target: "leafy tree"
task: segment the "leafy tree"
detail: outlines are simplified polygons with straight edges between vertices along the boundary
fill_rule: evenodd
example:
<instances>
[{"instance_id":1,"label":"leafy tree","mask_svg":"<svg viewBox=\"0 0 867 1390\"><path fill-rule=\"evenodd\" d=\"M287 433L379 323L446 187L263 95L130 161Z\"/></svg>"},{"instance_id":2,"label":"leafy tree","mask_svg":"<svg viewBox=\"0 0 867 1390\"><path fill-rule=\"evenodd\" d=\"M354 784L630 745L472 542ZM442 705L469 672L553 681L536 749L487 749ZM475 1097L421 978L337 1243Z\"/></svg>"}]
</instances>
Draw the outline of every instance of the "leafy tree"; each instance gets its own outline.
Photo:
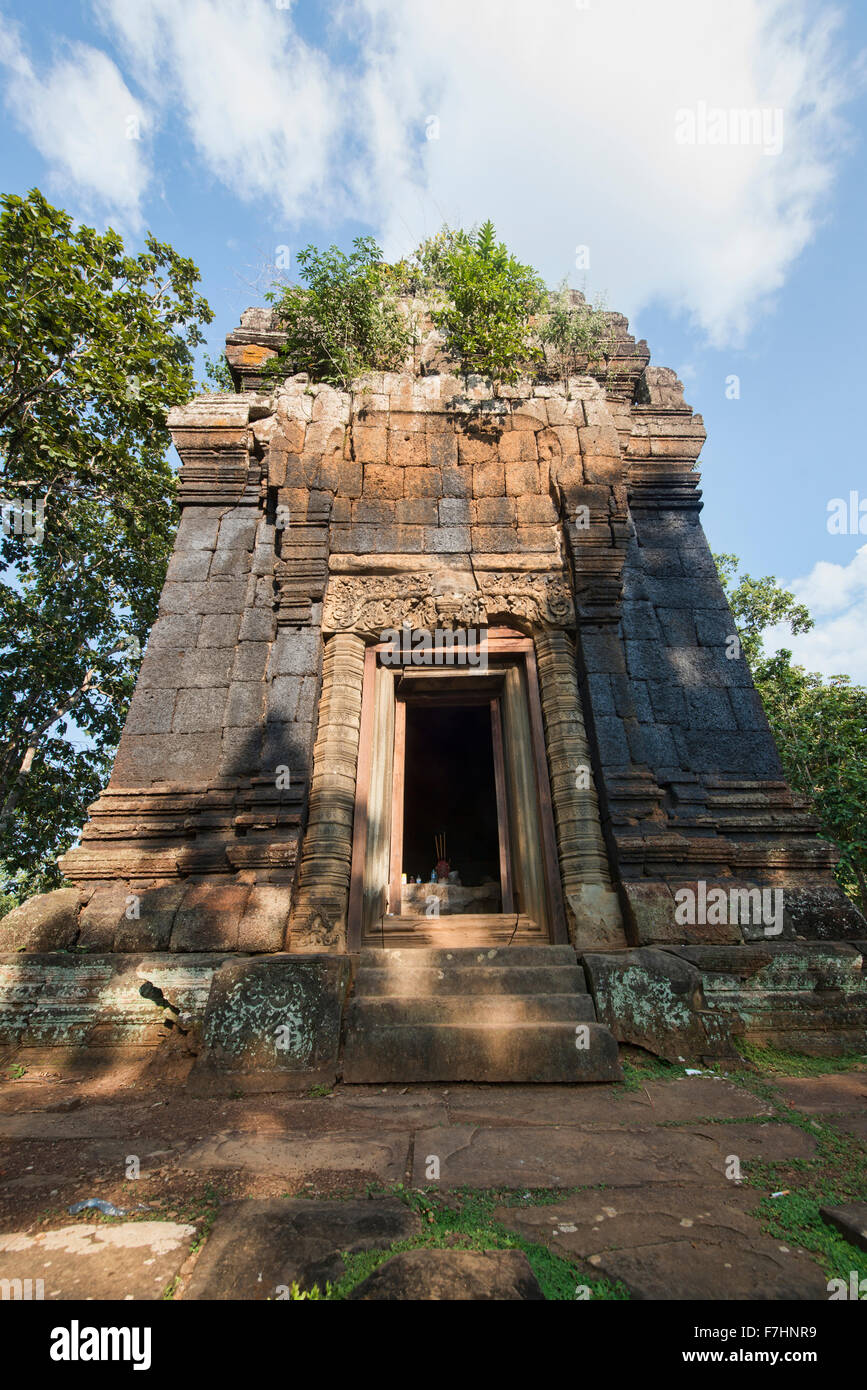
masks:
<instances>
[{"instance_id":1,"label":"leafy tree","mask_svg":"<svg viewBox=\"0 0 867 1390\"><path fill-rule=\"evenodd\" d=\"M556 293L551 296L548 314L540 326L539 336L548 363L561 379L567 392L570 376L593 369L607 373L610 362L617 350L617 332L601 300L592 305L582 301L574 302L572 293L564 281Z\"/></svg>"},{"instance_id":2,"label":"leafy tree","mask_svg":"<svg viewBox=\"0 0 867 1390\"><path fill-rule=\"evenodd\" d=\"M410 345L409 324L397 300L401 277L395 268L383 262L381 250L371 237L356 238L349 256L333 245L323 252L310 244L296 256L304 285L290 284L276 288L265 297L275 306L279 322L287 337L286 345L269 365L270 374L285 375L287 371L308 371L313 378L348 390L353 379L369 370L394 370L402 364Z\"/></svg>"},{"instance_id":3,"label":"leafy tree","mask_svg":"<svg viewBox=\"0 0 867 1390\"><path fill-rule=\"evenodd\" d=\"M416 249L409 261L400 263L405 291L411 294L423 296L436 301L438 307L442 307L446 280L448 259L457 252L461 244L462 231L444 224L439 232L423 241Z\"/></svg>"},{"instance_id":4,"label":"leafy tree","mask_svg":"<svg viewBox=\"0 0 867 1390\"><path fill-rule=\"evenodd\" d=\"M118 233L78 226L34 189L27 197L0 197L0 465L4 498L0 590L0 890L19 899L61 881L54 857L70 844L110 767L134 684L140 651L155 616L176 518L165 411L188 398L194 385L193 348L204 340L199 327L213 316L195 288L200 277L194 263L149 235L141 254L129 256Z\"/></svg>"},{"instance_id":5,"label":"leafy tree","mask_svg":"<svg viewBox=\"0 0 867 1390\"><path fill-rule=\"evenodd\" d=\"M198 385L201 391L209 393L234 393L236 388L226 355L222 353L215 358L204 354L205 372L205 379Z\"/></svg>"},{"instance_id":6,"label":"leafy tree","mask_svg":"<svg viewBox=\"0 0 867 1390\"><path fill-rule=\"evenodd\" d=\"M808 631L814 625L807 609L771 577L755 579L746 574L737 579L738 558L727 554L714 557L738 627L744 652L771 725L788 779L809 801L828 838L834 841L841 853L835 872L840 885L862 911L867 911L867 689L853 684L847 675L834 675L828 680L793 663L791 651L784 648L769 655L764 648L763 634L769 626L785 621L793 633Z\"/></svg>"},{"instance_id":7,"label":"leafy tree","mask_svg":"<svg viewBox=\"0 0 867 1390\"><path fill-rule=\"evenodd\" d=\"M763 632L769 627L783 622L787 623L793 635L811 630L815 624L805 605L799 604L792 593L781 588L773 575L755 579L748 574L736 578L740 562L736 555L725 553L713 556L733 615L736 620L744 654L752 668L764 655Z\"/></svg>"},{"instance_id":8,"label":"leafy tree","mask_svg":"<svg viewBox=\"0 0 867 1390\"><path fill-rule=\"evenodd\" d=\"M531 320L545 302L545 286L533 268L519 262L497 238L491 220L469 232L444 228L437 238L420 246L414 258L421 282L440 291L440 301L432 307L433 323L444 333L447 349L458 358L463 370L477 372L497 382L512 382L541 356Z\"/></svg>"}]
</instances>

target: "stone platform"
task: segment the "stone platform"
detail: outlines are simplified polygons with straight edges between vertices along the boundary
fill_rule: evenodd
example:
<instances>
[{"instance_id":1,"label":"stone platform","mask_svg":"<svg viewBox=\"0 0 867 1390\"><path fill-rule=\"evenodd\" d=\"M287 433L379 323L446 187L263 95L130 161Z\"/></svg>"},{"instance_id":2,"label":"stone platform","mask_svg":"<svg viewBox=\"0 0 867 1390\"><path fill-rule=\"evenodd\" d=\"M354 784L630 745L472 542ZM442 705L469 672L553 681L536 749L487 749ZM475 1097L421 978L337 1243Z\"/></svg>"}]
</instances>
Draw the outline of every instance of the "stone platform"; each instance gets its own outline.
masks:
<instances>
[{"instance_id":1,"label":"stone platform","mask_svg":"<svg viewBox=\"0 0 867 1390\"><path fill-rule=\"evenodd\" d=\"M500 1190L492 1218L502 1228L571 1263L575 1280L595 1302L603 1279L619 1280L630 1299L828 1300L828 1274L815 1254L762 1228L756 1208L771 1188L732 1181L730 1157L789 1165L793 1190L821 1162L818 1124L852 1136L867 1102L867 1071L774 1081L765 1097L716 1075L676 1076L635 1086L342 1086L314 1095L196 1097L179 1085L131 1084L128 1074L112 1066L86 1069L80 1062L45 1068L30 1065L20 1079L0 1081L0 1277L44 1278L46 1299L98 1298L275 1300L293 1280L305 1288L341 1278L346 1250L386 1250L393 1242L423 1243L425 1226L407 1203L382 1188L424 1189L430 1202L459 1208L468 1190ZM70 1215L67 1207L94 1194L129 1213L114 1220ZM141 1161L138 1180L127 1180L129 1155Z\"/></svg>"},{"instance_id":2,"label":"stone platform","mask_svg":"<svg viewBox=\"0 0 867 1390\"><path fill-rule=\"evenodd\" d=\"M530 931L470 947L456 943L364 948L360 955L276 953L246 956L224 953L89 954L63 951L0 956L0 1058L141 1054L158 1069L163 1058L196 1060L196 1084L206 1090L291 1090L344 1078L357 1082L484 1081L605 1081L618 1077L617 1043L631 1043L668 1060L736 1057L739 1040L822 1056L867 1050L867 943L780 942L742 946L646 948L576 954L572 947L534 944ZM587 1025L588 1048L576 1048L576 1026Z\"/></svg>"}]
</instances>

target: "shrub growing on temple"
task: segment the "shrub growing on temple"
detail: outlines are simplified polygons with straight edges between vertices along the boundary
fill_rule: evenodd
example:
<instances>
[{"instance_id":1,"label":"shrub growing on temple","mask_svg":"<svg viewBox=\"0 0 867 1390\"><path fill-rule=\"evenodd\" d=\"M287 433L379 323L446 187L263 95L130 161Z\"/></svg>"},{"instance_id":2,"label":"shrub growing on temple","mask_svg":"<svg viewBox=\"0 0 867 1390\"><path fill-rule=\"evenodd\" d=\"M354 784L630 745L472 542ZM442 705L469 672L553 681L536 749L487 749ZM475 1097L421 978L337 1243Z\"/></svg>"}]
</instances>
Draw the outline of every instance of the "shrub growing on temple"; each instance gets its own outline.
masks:
<instances>
[{"instance_id":1,"label":"shrub growing on temple","mask_svg":"<svg viewBox=\"0 0 867 1390\"><path fill-rule=\"evenodd\" d=\"M141 648L154 620L176 523L166 415L169 407L186 401L194 388L193 349L204 340L199 327L213 316L196 289L200 275L194 263L149 235L140 254L128 254L119 234L76 224L34 189L25 197L0 197L0 462L3 509L0 597L0 881L4 906L61 881L54 859L68 847L108 774L134 686Z\"/></svg>"},{"instance_id":2,"label":"shrub growing on temple","mask_svg":"<svg viewBox=\"0 0 867 1390\"><path fill-rule=\"evenodd\" d=\"M266 296L274 306L279 324L288 340L270 369L277 376L307 371L313 379L348 389L353 379L370 370L394 370L401 366L411 343L409 323L399 306L397 295L401 279L395 268L383 262L378 244L370 236L355 239L349 256L333 245L322 251L310 244L296 256L303 284L287 284Z\"/></svg>"},{"instance_id":3,"label":"shrub growing on temple","mask_svg":"<svg viewBox=\"0 0 867 1390\"><path fill-rule=\"evenodd\" d=\"M513 382L542 358L532 320L546 302L546 287L534 269L515 258L503 242L498 242L491 220L471 232L446 230L417 250L415 260L421 271L421 282L434 292L432 319L445 338L446 349L456 357L463 371L480 373L495 382Z\"/></svg>"},{"instance_id":4,"label":"shrub growing on temple","mask_svg":"<svg viewBox=\"0 0 867 1390\"><path fill-rule=\"evenodd\" d=\"M574 298L565 281L550 298L547 313L540 324L539 335L547 365L561 380L568 394L570 376L590 371L605 374L617 349L617 334L610 315L606 311L601 300L593 304Z\"/></svg>"}]
</instances>

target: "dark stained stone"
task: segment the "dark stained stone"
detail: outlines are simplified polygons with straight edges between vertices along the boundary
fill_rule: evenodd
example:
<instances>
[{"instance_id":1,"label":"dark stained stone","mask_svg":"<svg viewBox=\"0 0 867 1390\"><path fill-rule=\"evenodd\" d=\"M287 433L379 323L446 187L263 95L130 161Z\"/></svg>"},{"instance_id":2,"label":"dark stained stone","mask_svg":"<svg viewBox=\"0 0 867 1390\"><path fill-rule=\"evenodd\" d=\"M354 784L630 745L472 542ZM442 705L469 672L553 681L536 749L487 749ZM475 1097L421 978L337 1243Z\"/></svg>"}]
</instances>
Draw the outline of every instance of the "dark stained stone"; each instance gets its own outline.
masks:
<instances>
[{"instance_id":1,"label":"dark stained stone","mask_svg":"<svg viewBox=\"0 0 867 1390\"><path fill-rule=\"evenodd\" d=\"M835 1207L827 1206L820 1207L820 1212L825 1222L841 1233L848 1242L863 1251L867 1251L867 1202L855 1202Z\"/></svg>"},{"instance_id":2,"label":"dark stained stone","mask_svg":"<svg viewBox=\"0 0 867 1390\"><path fill-rule=\"evenodd\" d=\"M493 1251L475 1252L431 1249L401 1252L381 1265L349 1295L350 1299L360 1301L502 1301L543 1300L544 1296L524 1253L520 1251Z\"/></svg>"},{"instance_id":3,"label":"dark stained stone","mask_svg":"<svg viewBox=\"0 0 867 1390\"><path fill-rule=\"evenodd\" d=\"M342 1010L349 979L349 958L335 955L276 954L226 965L214 978L205 1018L204 1049L199 1065L208 1072L279 1074L286 1078L294 1074L306 1085L335 1080Z\"/></svg>"},{"instance_id":4,"label":"dark stained stone","mask_svg":"<svg viewBox=\"0 0 867 1390\"><path fill-rule=\"evenodd\" d=\"M701 975L692 965L666 952L647 947L623 953L584 953L583 962L599 1021L605 1023L620 1041L632 1043L670 1060L698 1057L709 1048L700 1014L703 1004Z\"/></svg>"},{"instance_id":5,"label":"dark stained stone","mask_svg":"<svg viewBox=\"0 0 867 1390\"><path fill-rule=\"evenodd\" d=\"M231 1300L252 1301L285 1299L293 1282L305 1291L338 1280L344 1271L342 1254L385 1248L420 1233L420 1218L396 1198L354 1201L283 1199L235 1202L222 1209L198 1260L185 1297L194 1300Z\"/></svg>"},{"instance_id":6,"label":"dark stained stone","mask_svg":"<svg viewBox=\"0 0 867 1390\"><path fill-rule=\"evenodd\" d=\"M22 951L47 952L66 949L74 943L78 931L78 915L81 898L78 889L68 887L30 898L0 919L0 952Z\"/></svg>"}]
</instances>

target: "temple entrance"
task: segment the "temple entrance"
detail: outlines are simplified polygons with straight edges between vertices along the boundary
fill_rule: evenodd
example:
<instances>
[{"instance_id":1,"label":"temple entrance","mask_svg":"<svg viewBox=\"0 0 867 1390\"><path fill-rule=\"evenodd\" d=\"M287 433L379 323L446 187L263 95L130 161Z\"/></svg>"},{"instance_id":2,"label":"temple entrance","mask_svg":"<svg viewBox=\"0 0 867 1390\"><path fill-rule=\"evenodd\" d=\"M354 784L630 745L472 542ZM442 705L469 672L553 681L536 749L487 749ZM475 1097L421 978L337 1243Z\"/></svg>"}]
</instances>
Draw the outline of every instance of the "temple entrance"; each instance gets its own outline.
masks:
<instances>
[{"instance_id":1,"label":"temple entrance","mask_svg":"<svg viewBox=\"0 0 867 1390\"><path fill-rule=\"evenodd\" d=\"M506 883L503 879L504 855L508 855L508 831L498 815L497 786L503 787L502 751L498 745L496 770L492 732L492 704L484 700L470 705L436 702L421 703L424 697L406 701L402 817L395 817L391 861L400 866L400 915L438 918L462 913L481 914L513 910L506 862ZM395 831L402 826L401 842L397 842Z\"/></svg>"},{"instance_id":2,"label":"temple entrance","mask_svg":"<svg viewBox=\"0 0 867 1390\"><path fill-rule=\"evenodd\" d=\"M354 950L363 944L396 946L536 944L567 939L532 643L516 634L491 641L488 669L435 669L382 663L379 646L367 650L353 840L349 935Z\"/></svg>"}]
</instances>

